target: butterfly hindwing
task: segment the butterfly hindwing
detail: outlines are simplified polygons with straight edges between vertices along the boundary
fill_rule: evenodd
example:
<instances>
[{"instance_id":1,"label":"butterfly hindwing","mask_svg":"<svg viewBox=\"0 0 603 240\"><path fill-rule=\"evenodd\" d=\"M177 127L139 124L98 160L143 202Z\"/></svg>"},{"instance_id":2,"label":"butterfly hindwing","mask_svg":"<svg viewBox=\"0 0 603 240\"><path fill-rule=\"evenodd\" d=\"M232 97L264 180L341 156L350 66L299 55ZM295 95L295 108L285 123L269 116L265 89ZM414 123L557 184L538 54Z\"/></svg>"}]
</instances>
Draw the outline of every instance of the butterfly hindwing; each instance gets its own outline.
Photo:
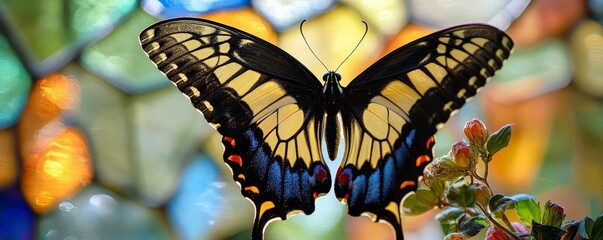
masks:
<instances>
[{"instance_id":1,"label":"butterfly hindwing","mask_svg":"<svg viewBox=\"0 0 603 240\"><path fill-rule=\"evenodd\" d=\"M504 32L489 26L476 24L455 27L437 32L403 46L382 58L349 83L344 92L346 108L341 109L345 143L345 154L335 180L335 192L337 197L346 201L348 205L348 212L354 216L366 213L373 216L375 221L382 220L389 222L394 227L398 239L402 239L400 208L402 198L409 192L416 190L419 176L423 175L423 169L432 158L433 135L449 118L458 109L484 85L509 55L513 45L511 40Z\"/></svg>"},{"instance_id":2,"label":"butterfly hindwing","mask_svg":"<svg viewBox=\"0 0 603 240\"><path fill-rule=\"evenodd\" d=\"M316 99L320 98L322 84L309 71L290 55L263 40L236 29L221 24L199 19L177 19L157 23L142 32L140 38L143 49L157 66L179 89L217 130L223 136L224 160L231 167L234 180L240 184L242 194L254 204L256 211L253 238L261 240L266 223L275 218L286 219L288 214L297 212L312 213L316 197L329 191L331 183L330 175L321 155L321 124L323 113L317 110Z\"/></svg>"}]
</instances>

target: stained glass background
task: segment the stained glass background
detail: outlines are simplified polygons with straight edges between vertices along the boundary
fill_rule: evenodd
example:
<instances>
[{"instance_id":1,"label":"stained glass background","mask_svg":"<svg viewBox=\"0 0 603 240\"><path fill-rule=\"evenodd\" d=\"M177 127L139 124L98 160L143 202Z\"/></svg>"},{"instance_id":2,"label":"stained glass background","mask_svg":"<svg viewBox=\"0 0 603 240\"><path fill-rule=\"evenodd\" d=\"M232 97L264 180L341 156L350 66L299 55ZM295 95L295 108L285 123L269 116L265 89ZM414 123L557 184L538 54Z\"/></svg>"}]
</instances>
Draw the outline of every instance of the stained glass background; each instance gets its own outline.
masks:
<instances>
[{"instance_id":1,"label":"stained glass background","mask_svg":"<svg viewBox=\"0 0 603 240\"><path fill-rule=\"evenodd\" d=\"M380 1L346 0L339 1L219 0L122 0L104 1L82 0L0 0L0 239L249 239L253 208L241 195L221 157L222 146L216 133L145 56L138 43L138 34L146 27L162 19L180 16L203 17L235 26L278 45L297 58L320 77L325 70L303 43L298 27L301 20L308 19L303 31L313 49L328 67L335 68L348 55L364 32L363 19L369 24L369 32L358 49L339 71L347 82L382 55L412 40L444 27L471 22L489 23L507 31L516 43L515 51L498 75L437 134L436 155L445 154L451 143L463 137L460 132L465 121L475 117L482 118L492 130L510 122L514 124L511 146L498 154L490 174L494 190L507 194L523 192L535 194L539 201L553 200L563 205L569 218L598 215L603 209L603 14L603 1L547 0L469 0L447 1L432 0ZM355 218L346 215L344 206L331 194L318 200L317 209L311 216L296 215L287 221L276 221L267 228L266 239L393 239L393 234L387 225L374 223L367 217ZM403 219L407 239L442 239L443 233L432 212L419 216Z\"/></svg>"}]
</instances>

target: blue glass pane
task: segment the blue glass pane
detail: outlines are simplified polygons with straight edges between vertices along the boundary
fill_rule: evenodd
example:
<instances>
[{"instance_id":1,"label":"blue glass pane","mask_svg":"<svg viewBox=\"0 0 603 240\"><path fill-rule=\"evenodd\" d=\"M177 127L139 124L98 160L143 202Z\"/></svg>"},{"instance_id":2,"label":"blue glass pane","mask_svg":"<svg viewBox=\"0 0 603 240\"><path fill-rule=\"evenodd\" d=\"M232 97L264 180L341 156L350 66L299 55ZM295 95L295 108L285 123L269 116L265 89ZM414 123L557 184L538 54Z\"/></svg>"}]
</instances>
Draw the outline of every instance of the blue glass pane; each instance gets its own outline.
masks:
<instances>
[{"instance_id":1,"label":"blue glass pane","mask_svg":"<svg viewBox=\"0 0 603 240\"><path fill-rule=\"evenodd\" d=\"M143 0L142 6L145 10L153 15L158 16L160 15L167 18L182 16L197 16L209 12L228 9L238 8L249 5L249 0L222 0L218 1L214 0Z\"/></svg>"},{"instance_id":2,"label":"blue glass pane","mask_svg":"<svg viewBox=\"0 0 603 240\"><path fill-rule=\"evenodd\" d=\"M253 7L263 16L279 31L283 31L297 24L303 20L319 14L328 10L333 6L335 1L331 0L296 0L290 1L268 0L254 0L252 3Z\"/></svg>"},{"instance_id":3,"label":"blue glass pane","mask_svg":"<svg viewBox=\"0 0 603 240\"><path fill-rule=\"evenodd\" d=\"M589 0L588 3L589 8L594 18L598 20L600 24L603 24L603 0Z\"/></svg>"},{"instance_id":4,"label":"blue glass pane","mask_svg":"<svg viewBox=\"0 0 603 240\"><path fill-rule=\"evenodd\" d=\"M168 205L167 210L169 218L177 233L183 239L203 239L210 231L214 227L221 224L219 217L224 210L226 201L221 191L225 183L221 179L219 170L211 160L205 157L199 157L196 161L186 167L182 174L180 186L173 199Z\"/></svg>"},{"instance_id":5,"label":"blue glass pane","mask_svg":"<svg viewBox=\"0 0 603 240\"><path fill-rule=\"evenodd\" d=\"M7 41L4 36L0 35L0 73L0 96L0 118L0 128L4 128L13 125L17 120L27 100L28 94L31 87L31 81L30 77L15 54L10 48Z\"/></svg>"},{"instance_id":6,"label":"blue glass pane","mask_svg":"<svg viewBox=\"0 0 603 240\"><path fill-rule=\"evenodd\" d=\"M0 239L33 239L34 225L34 214L29 208L25 200L16 186L0 191Z\"/></svg>"}]
</instances>

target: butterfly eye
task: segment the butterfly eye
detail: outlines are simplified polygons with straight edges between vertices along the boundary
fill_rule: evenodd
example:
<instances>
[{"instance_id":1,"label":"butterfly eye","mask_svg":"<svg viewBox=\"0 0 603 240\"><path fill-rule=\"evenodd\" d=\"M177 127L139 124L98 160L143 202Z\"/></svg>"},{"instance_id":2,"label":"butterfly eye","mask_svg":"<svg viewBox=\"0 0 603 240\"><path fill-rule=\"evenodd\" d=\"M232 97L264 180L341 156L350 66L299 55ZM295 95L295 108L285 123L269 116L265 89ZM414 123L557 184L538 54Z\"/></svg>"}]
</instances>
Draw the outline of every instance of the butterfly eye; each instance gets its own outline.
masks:
<instances>
[{"instance_id":1,"label":"butterfly eye","mask_svg":"<svg viewBox=\"0 0 603 240\"><path fill-rule=\"evenodd\" d=\"M324 74L322 78L324 82L325 81L326 82L328 80L330 73L328 72Z\"/></svg>"},{"instance_id":2,"label":"butterfly eye","mask_svg":"<svg viewBox=\"0 0 603 240\"><path fill-rule=\"evenodd\" d=\"M339 81L341 80L341 75L338 73L334 73L335 75L336 80Z\"/></svg>"}]
</instances>

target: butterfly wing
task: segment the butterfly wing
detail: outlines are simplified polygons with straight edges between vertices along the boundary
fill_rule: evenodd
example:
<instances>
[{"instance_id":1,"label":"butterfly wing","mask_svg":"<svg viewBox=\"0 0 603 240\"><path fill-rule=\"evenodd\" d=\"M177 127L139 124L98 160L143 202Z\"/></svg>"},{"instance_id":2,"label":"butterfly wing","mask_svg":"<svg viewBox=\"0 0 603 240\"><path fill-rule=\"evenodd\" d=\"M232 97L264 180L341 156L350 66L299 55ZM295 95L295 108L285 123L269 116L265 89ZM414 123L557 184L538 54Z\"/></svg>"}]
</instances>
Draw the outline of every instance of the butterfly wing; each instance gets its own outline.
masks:
<instances>
[{"instance_id":1,"label":"butterfly wing","mask_svg":"<svg viewBox=\"0 0 603 240\"><path fill-rule=\"evenodd\" d=\"M253 238L261 240L266 223L275 218L285 219L290 213L301 212L308 214L314 212L314 198L329 191L331 183L330 175L321 155L321 124L323 113L317 110L316 102L322 95L322 84L303 66L291 56L273 45L242 31L211 21L196 19L175 19L158 23L144 30L140 36L141 45L149 57L218 131L223 137L225 162L231 167L234 180L240 184L242 194L252 202L256 209Z\"/></svg>"},{"instance_id":2,"label":"butterfly wing","mask_svg":"<svg viewBox=\"0 0 603 240\"><path fill-rule=\"evenodd\" d=\"M365 213L372 215L374 220L383 220L388 222L394 227L398 239L402 239L400 208L400 202L408 192L416 190L419 176L423 175L423 169L432 158L433 135L468 98L472 97L501 66L510 53L513 43L507 35L499 30L485 25L466 25L451 28L434 33L404 46L383 57L353 80L344 90L346 105L341 111L346 148L344 158L336 176L335 191L337 197L347 202L349 214L355 216Z\"/></svg>"}]
</instances>

